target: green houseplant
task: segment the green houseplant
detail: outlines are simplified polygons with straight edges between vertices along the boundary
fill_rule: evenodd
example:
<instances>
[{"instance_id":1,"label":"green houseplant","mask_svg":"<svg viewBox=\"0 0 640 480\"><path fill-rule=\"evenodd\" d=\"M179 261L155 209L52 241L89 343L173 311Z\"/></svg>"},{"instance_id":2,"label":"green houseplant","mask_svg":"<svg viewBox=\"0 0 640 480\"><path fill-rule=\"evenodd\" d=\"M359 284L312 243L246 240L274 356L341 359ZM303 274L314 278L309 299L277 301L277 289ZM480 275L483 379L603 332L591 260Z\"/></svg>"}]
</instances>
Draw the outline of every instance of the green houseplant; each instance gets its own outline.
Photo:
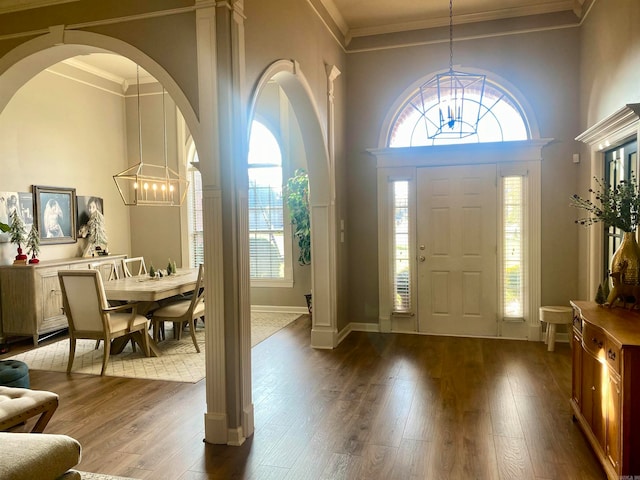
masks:
<instances>
[{"instance_id":1,"label":"green houseplant","mask_svg":"<svg viewBox=\"0 0 640 480\"><path fill-rule=\"evenodd\" d=\"M284 198L294 230L293 234L296 238L299 249L298 263L303 266L311 264L311 235L308 173L303 169L296 169L293 177L288 179L283 190ZM306 294L305 296L309 313L312 314L312 299L311 294Z\"/></svg>"},{"instance_id":2,"label":"green houseplant","mask_svg":"<svg viewBox=\"0 0 640 480\"><path fill-rule=\"evenodd\" d=\"M297 169L292 177L287 180L284 190L284 196L291 221L294 227L294 236L296 237L299 249L298 263L301 265L309 265L311 262L311 242L310 219L309 196L309 186L308 175L306 171L302 169Z\"/></svg>"}]
</instances>

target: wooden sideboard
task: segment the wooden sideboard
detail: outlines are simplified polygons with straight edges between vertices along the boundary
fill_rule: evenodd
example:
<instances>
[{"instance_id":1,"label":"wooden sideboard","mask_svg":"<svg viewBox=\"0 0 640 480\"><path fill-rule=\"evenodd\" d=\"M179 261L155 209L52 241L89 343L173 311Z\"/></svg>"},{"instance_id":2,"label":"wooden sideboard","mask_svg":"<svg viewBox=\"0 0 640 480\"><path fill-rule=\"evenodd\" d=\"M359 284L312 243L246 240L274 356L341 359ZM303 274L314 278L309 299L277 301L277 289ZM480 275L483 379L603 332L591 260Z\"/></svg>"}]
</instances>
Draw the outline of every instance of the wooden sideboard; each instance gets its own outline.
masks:
<instances>
[{"instance_id":1,"label":"wooden sideboard","mask_svg":"<svg viewBox=\"0 0 640 480\"><path fill-rule=\"evenodd\" d=\"M592 302L571 301L574 312L572 335L572 396L570 401L574 416L579 423L610 480L617 480L622 477L640 478L640 462L640 312L619 308L601 307Z\"/></svg>"},{"instance_id":2,"label":"wooden sideboard","mask_svg":"<svg viewBox=\"0 0 640 480\"><path fill-rule=\"evenodd\" d=\"M92 264L116 261L119 265L126 255L109 255L104 257L78 258L44 261L37 264L0 266L0 343L5 341L8 336L31 336L35 346L41 336L68 328L67 319L63 312L61 291L57 274L59 270L88 268Z\"/></svg>"}]
</instances>

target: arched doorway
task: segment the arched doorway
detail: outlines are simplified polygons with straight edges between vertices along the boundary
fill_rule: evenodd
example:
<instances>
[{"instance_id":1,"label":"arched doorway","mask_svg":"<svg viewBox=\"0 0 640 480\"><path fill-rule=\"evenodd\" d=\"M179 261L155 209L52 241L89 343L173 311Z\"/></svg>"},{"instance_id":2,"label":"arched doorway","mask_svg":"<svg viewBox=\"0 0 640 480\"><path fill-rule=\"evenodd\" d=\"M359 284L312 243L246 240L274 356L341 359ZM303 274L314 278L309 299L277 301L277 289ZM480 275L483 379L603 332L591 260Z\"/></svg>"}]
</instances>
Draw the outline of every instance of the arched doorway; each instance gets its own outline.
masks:
<instances>
[{"instance_id":1,"label":"arched doorway","mask_svg":"<svg viewBox=\"0 0 640 480\"><path fill-rule=\"evenodd\" d=\"M311 345L317 348L333 348L337 343L337 321L335 313L336 291L336 269L332 261L335 244L333 223L335 218L334 203L331 197L329 159L326 141L317 111L307 82L296 63L288 60L280 60L269 66L263 73L254 90L249 116L249 125L254 115L257 100L269 82L275 82L286 96L294 112L301 132L307 169L309 173L312 240L311 282L314 306L312 320Z\"/></svg>"}]
</instances>

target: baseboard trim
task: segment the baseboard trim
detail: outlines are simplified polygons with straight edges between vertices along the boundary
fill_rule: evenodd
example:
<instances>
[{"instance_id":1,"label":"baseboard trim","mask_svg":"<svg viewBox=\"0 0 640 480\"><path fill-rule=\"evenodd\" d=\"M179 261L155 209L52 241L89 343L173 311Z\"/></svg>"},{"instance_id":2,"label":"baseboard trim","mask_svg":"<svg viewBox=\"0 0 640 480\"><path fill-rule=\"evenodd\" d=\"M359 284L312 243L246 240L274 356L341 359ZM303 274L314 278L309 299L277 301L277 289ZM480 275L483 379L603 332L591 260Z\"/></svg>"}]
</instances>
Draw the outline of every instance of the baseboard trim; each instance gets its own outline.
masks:
<instances>
[{"instance_id":1,"label":"baseboard trim","mask_svg":"<svg viewBox=\"0 0 640 480\"><path fill-rule=\"evenodd\" d=\"M259 305L251 305L251 312L260 313L286 313L305 314L309 313L307 308L299 306L281 306Z\"/></svg>"}]
</instances>

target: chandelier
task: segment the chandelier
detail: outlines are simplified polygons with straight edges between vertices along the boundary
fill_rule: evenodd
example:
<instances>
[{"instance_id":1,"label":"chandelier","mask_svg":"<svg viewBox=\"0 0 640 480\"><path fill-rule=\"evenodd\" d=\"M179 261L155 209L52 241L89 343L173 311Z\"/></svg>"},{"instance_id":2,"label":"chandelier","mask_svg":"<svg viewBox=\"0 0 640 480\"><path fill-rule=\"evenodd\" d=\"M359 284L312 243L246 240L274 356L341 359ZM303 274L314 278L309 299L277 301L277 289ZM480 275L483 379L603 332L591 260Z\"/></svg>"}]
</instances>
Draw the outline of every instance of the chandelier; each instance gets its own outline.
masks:
<instances>
[{"instance_id":1,"label":"chandelier","mask_svg":"<svg viewBox=\"0 0 640 480\"><path fill-rule=\"evenodd\" d=\"M428 139L455 139L477 134L477 130L484 91L486 76L457 71L453 70L453 0L449 1L449 48L450 54L449 69L447 73L438 74L420 87L422 98L425 105L437 98L437 112L430 114L426 114ZM469 100L471 95L474 100Z\"/></svg>"},{"instance_id":2,"label":"chandelier","mask_svg":"<svg viewBox=\"0 0 640 480\"><path fill-rule=\"evenodd\" d=\"M165 91L164 86L162 92L163 129L163 141L164 165L143 163L142 127L140 109L140 89L139 66L137 66L136 76L137 86L138 137L140 162L113 176L115 182L124 204L128 206L180 206L186 197L188 181L168 166L167 143L167 133L165 105Z\"/></svg>"}]
</instances>

